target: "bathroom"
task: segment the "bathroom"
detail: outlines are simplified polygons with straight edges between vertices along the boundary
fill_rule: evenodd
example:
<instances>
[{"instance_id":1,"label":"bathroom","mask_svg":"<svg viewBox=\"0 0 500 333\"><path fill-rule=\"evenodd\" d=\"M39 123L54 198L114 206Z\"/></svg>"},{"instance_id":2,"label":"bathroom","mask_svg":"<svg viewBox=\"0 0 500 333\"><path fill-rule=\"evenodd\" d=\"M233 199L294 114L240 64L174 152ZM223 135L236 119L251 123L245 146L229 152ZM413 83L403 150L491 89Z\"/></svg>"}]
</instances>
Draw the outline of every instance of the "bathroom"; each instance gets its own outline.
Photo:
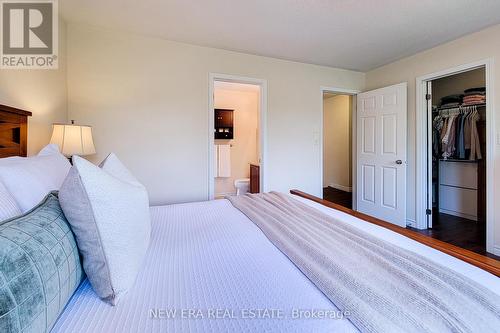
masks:
<instances>
[{"instance_id":1,"label":"bathroom","mask_svg":"<svg viewBox=\"0 0 500 333\"><path fill-rule=\"evenodd\" d=\"M260 85L230 82L215 81L214 86L214 164L215 171L214 188L215 198L222 198L228 195L240 195L250 192L259 192L259 175L260 137L259 132L260 116Z\"/></svg>"}]
</instances>

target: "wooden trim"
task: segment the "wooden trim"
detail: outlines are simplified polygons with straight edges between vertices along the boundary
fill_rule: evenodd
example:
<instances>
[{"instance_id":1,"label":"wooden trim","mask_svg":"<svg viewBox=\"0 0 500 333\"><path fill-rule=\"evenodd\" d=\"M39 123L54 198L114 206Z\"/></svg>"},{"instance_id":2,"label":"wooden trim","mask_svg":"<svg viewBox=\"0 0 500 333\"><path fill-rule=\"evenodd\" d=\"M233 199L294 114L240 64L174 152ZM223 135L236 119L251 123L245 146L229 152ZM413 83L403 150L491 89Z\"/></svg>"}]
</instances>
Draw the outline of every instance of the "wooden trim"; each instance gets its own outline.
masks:
<instances>
[{"instance_id":1,"label":"wooden trim","mask_svg":"<svg viewBox=\"0 0 500 333\"><path fill-rule=\"evenodd\" d=\"M0 104L0 112L6 112L18 115L25 116L32 116L32 112L20 109L15 108L10 106Z\"/></svg>"},{"instance_id":2,"label":"wooden trim","mask_svg":"<svg viewBox=\"0 0 500 333\"><path fill-rule=\"evenodd\" d=\"M500 261L473 252L419 233L367 215L327 201L298 190L291 190L290 193L310 200L331 208L341 211L365 221L385 228L412 239L418 242L440 251L457 258L493 274L500 277Z\"/></svg>"}]
</instances>

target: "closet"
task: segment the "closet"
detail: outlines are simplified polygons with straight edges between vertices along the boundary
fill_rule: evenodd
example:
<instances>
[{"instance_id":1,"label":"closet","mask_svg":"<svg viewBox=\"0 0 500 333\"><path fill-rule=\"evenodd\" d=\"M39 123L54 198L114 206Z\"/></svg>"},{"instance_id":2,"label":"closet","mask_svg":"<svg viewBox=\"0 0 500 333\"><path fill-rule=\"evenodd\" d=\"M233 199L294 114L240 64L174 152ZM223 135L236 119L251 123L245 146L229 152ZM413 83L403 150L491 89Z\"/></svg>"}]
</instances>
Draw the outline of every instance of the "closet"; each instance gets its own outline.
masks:
<instances>
[{"instance_id":1,"label":"closet","mask_svg":"<svg viewBox=\"0 0 500 333\"><path fill-rule=\"evenodd\" d=\"M482 252L485 245L486 201L486 105L485 73L484 67L431 81L429 98L432 102L432 146L432 200L433 204L431 228L439 232L441 239L463 247L470 246L470 250Z\"/></svg>"}]
</instances>

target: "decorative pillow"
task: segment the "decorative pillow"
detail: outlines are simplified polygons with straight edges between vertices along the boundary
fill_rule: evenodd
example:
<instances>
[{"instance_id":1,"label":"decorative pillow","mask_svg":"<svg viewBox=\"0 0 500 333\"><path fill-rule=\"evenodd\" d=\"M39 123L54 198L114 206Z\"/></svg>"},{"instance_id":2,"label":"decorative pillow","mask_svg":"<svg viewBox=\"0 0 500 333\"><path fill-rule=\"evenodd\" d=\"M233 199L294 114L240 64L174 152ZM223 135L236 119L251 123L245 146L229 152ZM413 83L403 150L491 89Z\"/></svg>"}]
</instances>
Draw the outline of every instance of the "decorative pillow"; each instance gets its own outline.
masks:
<instances>
[{"instance_id":1,"label":"decorative pillow","mask_svg":"<svg viewBox=\"0 0 500 333\"><path fill-rule=\"evenodd\" d=\"M61 209L56 195L52 192L36 207L26 214L6 221L0 224L0 332L49 332L64 307L82 280L83 275L78 252L73 234Z\"/></svg>"},{"instance_id":2,"label":"decorative pillow","mask_svg":"<svg viewBox=\"0 0 500 333\"><path fill-rule=\"evenodd\" d=\"M101 163L99 167L110 174L114 175L117 178L137 186L144 188L144 187L131 173L122 163L114 153L110 153Z\"/></svg>"},{"instance_id":3,"label":"decorative pillow","mask_svg":"<svg viewBox=\"0 0 500 333\"><path fill-rule=\"evenodd\" d=\"M67 174L71 166L67 158L60 154L56 145L48 145L36 156L24 158L22 157L13 157L0 159L0 180L15 199L22 212L26 212L34 207L50 192L59 189Z\"/></svg>"},{"instance_id":4,"label":"decorative pillow","mask_svg":"<svg viewBox=\"0 0 500 333\"><path fill-rule=\"evenodd\" d=\"M20 215L22 213L16 202L12 196L0 181L0 222L7 219Z\"/></svg>"},{"instance_id":5,"label":"decorative pillow","mask_svg":"<svg viewBox=\"0 0 500 333\"><path fill-rule=\"evenodd\" d=\"M102 168L96 166L82 158L73 155L73 165L59 192L61 206L75 234L77 243L83 259L83 268L96 294L104 300L115 306L119 299L133 284L144 257L149 244L151 229L148 196L146 190L130 173L114 155L110 155L103 163Z\"/></svg>"}]
</instances>

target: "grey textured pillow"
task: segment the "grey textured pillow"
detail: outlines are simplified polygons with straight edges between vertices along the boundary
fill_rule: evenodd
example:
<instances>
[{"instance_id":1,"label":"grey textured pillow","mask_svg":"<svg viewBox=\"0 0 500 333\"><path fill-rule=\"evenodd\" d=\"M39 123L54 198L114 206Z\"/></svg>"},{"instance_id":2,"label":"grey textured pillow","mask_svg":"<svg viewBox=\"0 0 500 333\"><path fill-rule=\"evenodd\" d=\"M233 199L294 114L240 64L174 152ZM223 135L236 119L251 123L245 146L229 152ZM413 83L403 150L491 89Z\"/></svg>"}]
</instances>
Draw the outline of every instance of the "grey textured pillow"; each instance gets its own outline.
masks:
<instances>
[{"instance_id":1,"label":"grey textured pillow","mask_svg":"<svg viewBox=\"0 0 500 333\"><path fill-rule=\"evenodd\" d=\"M94 290L99 297L113 305L117 303L120 297L127 292L134 282L149 245L151 228L148 197L146 189L132 176L115 155L111 154L105 161L101 168L77 156L73 156L73 165L59 192L61 206L75 234L77 243L83 259L83 268Z\"/></svg>"},{"instance_id":2,"label":"grey textured pillow","mask_svg":"<svg viewBox=\"0 0 500 333\"><path fill-rule=\"evenodd\" d=\"M51 192L40 204L24 215L0 223L0 332L49 332L68 301L82 280L83 275L78 252L73 234L61 209L56 195Z\"/></svg>"}]
</instances>

